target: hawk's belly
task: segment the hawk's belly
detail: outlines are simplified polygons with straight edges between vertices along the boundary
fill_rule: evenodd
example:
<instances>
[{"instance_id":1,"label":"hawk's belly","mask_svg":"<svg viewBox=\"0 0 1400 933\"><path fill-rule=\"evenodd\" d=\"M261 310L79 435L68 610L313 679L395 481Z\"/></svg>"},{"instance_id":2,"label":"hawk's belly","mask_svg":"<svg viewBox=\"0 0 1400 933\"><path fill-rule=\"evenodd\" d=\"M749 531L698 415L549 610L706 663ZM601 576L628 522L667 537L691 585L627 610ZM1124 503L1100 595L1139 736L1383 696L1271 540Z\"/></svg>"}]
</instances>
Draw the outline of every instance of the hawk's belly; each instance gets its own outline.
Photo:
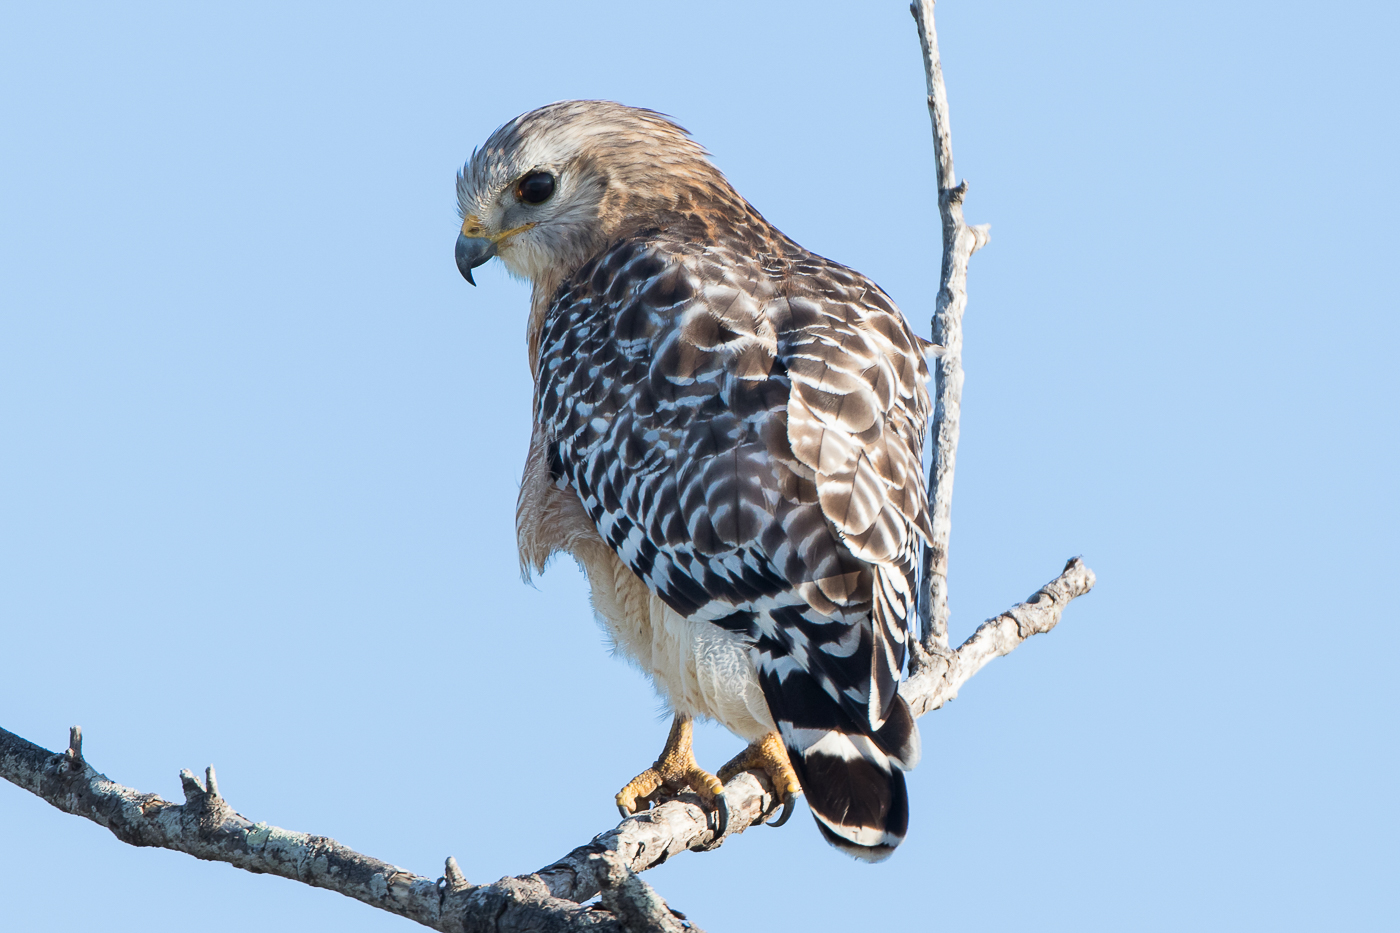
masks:
<instances>
[{"instance_id":1,"label":"hawk's belly","mask_svg":"<svg viewBox=\"0 0 1400 933\"><path fill-rule=\"evenodd\" d=\"M684 618L651 593L600 537L594 546L575 549L589 578L593 608L619 650L646 672L675 711L714 719L750 743L775 729L746 645L731 633L711 623Z\"/></svg>"},{"instance_id":2,"label":"hawk's belly","mask_svg":"<svg viewBox=\"0 0 1400 933\"><path fill-rule=\"evenodd\" d=\"M572 489L561 489L550 481L537 444L532 444L517 509L517 534L523 568L539 572L550 555L562 549L579 560L589 579L593 609L619 651L646 673L675 712L714 719L745 740L752 742L775 729L746 646L734 635L711 623L686 619L657 598L600 537Z\"/></svg>"}]
</instances>

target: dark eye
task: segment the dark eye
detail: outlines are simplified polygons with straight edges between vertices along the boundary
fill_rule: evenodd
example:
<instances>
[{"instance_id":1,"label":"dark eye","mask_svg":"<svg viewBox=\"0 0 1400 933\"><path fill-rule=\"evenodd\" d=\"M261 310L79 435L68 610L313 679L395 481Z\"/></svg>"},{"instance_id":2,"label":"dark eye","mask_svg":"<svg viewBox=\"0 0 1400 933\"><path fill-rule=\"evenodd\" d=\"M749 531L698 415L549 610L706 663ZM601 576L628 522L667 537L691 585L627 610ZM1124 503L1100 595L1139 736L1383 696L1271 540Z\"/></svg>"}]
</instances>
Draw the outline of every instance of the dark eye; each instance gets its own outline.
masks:
<instances>
[{"instance_id":1,"label":"dark eye","mask_svg":"<svg viewBox=\"0 0 1400 933\"><path fill-rule=\"evenodd\" d=\"M548 200L555 191L555 177L547 172L534 172L523 177L519 182L516 189L516 196L520 201L530 204L539 204Z\"/></svg>"}]
</instances>

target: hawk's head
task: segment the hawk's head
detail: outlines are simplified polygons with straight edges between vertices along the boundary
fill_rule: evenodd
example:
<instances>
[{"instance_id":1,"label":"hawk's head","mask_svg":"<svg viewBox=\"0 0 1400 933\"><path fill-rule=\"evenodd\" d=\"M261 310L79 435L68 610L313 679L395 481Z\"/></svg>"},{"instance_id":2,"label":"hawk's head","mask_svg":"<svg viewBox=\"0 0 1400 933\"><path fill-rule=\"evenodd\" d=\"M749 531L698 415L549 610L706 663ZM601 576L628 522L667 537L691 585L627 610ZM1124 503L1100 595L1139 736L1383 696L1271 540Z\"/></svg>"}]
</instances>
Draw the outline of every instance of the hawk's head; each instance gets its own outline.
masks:
<instances>
[{"instance_id":1,"label":"hawk's head","mask_svg":"<svg viewBox=\"0 0 1400 933\"><path fill-rule=\"evenodd\" d=\"M457 194L463 223L456 247L456 261L463 275L471 283L471 269L498 255L512 273L535 281L552 280L577 268L618 236L659 222L666 214L686 210L699 203L743 202L684 129L659 113L606 101L563 101L523 114L496 130L473 154L458 177Z\"/></svg>"}]
</instances>

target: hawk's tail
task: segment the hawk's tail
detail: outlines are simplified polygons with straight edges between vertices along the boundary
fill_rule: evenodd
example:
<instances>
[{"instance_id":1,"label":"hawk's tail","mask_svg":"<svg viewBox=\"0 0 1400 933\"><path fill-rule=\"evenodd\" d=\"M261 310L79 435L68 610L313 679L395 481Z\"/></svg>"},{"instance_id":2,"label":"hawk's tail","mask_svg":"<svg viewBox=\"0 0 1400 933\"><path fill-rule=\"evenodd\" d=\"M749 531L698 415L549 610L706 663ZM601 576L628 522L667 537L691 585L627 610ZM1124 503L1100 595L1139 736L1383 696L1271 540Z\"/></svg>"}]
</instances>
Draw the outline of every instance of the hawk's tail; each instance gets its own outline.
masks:
<instances>
[{"instance_id":1,"label":"hawk's tail","mask_svg":"<svg viewBox=\"0 0 1400 933\"><path fill-rule=\"evenodd\" d=\"M790 759L821 832L832 845L857 858L872 862L886 859L904 839L908 824L908 799L903 772L912 769L921 755L918 729L903 698L895 696L884 724L877 730L863 729L805 672L790 671L776 691L765 690Z\"/></svg>"}]
</instances>

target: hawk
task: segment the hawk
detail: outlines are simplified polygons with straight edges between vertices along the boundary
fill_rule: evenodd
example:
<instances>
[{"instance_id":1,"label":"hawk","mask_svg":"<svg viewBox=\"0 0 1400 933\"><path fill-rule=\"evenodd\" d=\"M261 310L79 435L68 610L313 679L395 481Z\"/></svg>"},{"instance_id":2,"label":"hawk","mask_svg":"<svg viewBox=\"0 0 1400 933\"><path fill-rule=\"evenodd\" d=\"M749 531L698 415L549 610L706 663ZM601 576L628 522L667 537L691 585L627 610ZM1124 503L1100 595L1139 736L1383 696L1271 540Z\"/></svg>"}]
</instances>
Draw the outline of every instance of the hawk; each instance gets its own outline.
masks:
<instances>
[{"instance_id":1,"label":"hawk","mask_svg":"<svg viewBox=\"0 0 1400 933\"><path fill-rule=\"evenodd\" d=\"M919 732L898 689L911 631L918 550L932 536L921 463L929 400L926 347L889 297L866 276L807 251L772 226L736 192L688 132L660 113L604 101L563 101L523 114L496 130L468 161L456 180L462 226L455 257L463 277L494 256L533 285L527 333L529 363L534 377L533 431L516 512L521 567L527 578L559 551L575 556L588 577L593 609L618 650L649 675L675 717L662 755L616 795L624 817L688 786L716 812L716 839L728 823L723 782L745 769L766 772L788 817L796 796L804 794L824 837L838 848L871 862L887 857L907 834L908 806L904 775L920 758ZM751 744L713 775L699 766L690 747L694 717L711 717Z\"/></svg>"}]
</instances>

